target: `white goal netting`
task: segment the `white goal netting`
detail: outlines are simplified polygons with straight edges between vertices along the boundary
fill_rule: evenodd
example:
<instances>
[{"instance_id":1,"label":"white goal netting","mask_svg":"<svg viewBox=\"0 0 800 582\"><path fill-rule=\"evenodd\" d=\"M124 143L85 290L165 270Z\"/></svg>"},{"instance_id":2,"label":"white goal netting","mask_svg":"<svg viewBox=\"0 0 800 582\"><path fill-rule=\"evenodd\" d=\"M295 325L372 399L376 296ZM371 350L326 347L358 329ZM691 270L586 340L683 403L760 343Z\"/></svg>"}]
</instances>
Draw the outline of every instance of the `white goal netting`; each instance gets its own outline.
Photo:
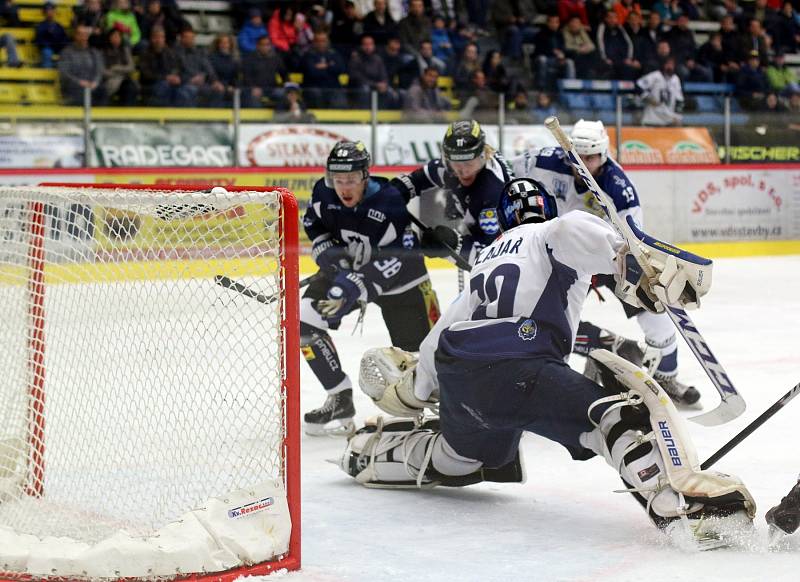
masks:
<instances>
[{"instance_id":1,"label":"white goal netting","mask_svg":"<svg viewBox=\"0 0 800 582\"><path fill-rule=\"evenodd\" d=\"M75 187L0 188L0 371L0 571L76 576L160 576L219 570L274 558L286 552L289 528L285 486L285 289L281 193L267 191L213 192ZM226 275L276 300L268 304L256 301L215 283L216 275ZM97 553L117 538L133 553L105 569ZM145 546L155 537L161 549L149 558ZM181 548L172 558L162 556L164 545ZM227 537L247 538L225 545Z\"/></svg>"}]
</instances>

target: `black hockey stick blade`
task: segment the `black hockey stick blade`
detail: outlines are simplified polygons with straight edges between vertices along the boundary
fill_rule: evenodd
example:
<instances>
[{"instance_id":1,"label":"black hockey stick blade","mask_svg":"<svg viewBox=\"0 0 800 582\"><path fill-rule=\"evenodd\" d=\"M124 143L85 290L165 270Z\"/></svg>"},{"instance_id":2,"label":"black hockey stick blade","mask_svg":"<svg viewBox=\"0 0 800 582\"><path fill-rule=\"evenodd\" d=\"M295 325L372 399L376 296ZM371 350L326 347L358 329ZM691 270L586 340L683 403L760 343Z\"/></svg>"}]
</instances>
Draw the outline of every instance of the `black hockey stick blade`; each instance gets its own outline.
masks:
<instances>
[{"instance_id":1,"label":"black hockey stick blade","mask_svg":"<svg viewBox=\"0 0 800 582\"><path fill-rule=\"evenodd\" d=\"M254 299L259 302L266 304L271 304L279 298L279 294L266 295L249 288L243 284L228 277L223 275L216 275L214 278L214 282L222 287L229 289L247 297Z\"/></svg>"},{"instance_id":2,"label":"black hockey stick blade","mask_svg":"<svg viewBox=\"0 0 800 582\"><path fill-rule=\"evenodd\" d=\"M233 291L262 303L267 304L271 304L281 296L277 293L270 295L265 295L250 288L240 282L236 281L225 275L215 275L214 280L215 284ZM320 271L315 274L300 280L298 287L302 288L308 285L317 279L323 276Z\"/></svg>"},{"instance_id":3,"label":"black hockey stick blade","mask_svg":"<svg viewBox=\"0 0 800 582\"><path fill-rule=\"evenodd\" d=\"M798 383L785 394L775 403L730 440L701 464L701 469L705 470L711 467L720 459L737 446L747 437L781 409L796 396L800 393L800 383Z\"/></svg>"},{"instance_id":4,"label":"black hockey stick blade","mask_svg":"<svg viewBox=\"0 0 800 582\"><path fill-rule=\"evenodd\" d=\"M467 260L462 257L456 250L443 243L442 244L449 254L454 260L457 267L465 271L471 271L472 267ZM415 216L409 212L408 212L411 222L424 231L430 231L432 229Z\"/></svg>"}]
</instances>

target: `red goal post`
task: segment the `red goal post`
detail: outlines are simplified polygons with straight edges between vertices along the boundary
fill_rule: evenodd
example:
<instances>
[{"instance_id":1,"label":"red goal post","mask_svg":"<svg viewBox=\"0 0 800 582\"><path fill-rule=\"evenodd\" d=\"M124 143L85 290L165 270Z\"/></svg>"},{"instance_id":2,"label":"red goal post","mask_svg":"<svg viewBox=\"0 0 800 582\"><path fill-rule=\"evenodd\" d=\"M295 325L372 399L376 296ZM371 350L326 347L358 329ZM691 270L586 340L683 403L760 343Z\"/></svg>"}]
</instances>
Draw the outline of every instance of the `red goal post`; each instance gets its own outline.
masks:
<instances>
[{"instance_id":1,"label":"red goal post","mask_svg":"<svg viewBox=\"0 0 800 582\"><path fill-rule=\"evenodd\" d=\"M199 190L196 185L45 184L27 187L0 187L0 299L8 314L0 329L0 512L0 580L59 579L180 579L221 581L300 567L300 496L298 210L295 197L283 188L234 187ZM262 304L214 283L217 276L226 275L280 300Z\"/></svg>"}]
</instances>

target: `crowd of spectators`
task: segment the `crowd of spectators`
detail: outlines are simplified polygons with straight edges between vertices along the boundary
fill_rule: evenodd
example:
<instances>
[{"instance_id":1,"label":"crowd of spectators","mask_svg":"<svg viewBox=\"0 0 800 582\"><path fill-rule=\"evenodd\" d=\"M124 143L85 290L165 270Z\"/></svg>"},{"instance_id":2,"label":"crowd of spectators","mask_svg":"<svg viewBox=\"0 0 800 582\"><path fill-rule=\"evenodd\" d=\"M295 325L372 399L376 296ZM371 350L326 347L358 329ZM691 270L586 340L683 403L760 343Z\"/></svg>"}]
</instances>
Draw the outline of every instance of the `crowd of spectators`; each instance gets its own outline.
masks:
<instances>
[{"instance_id":1,"label":"crowd of spectators","mask_svg":"<svg viewBox=\"0 0 800 582\"><path fill-rule=\"evenodd\" d=\"M688 82L731 83L742 108L755 111L789 110L800 104L798 78L785 62L785 54L799 52L800 16L794 7L800 0L437 0L332 0L326 3L230 0L236 34L217 34L208 48L197 47L197 35L174 0L84 0L67 31L56 21L53 3L45 3L34 35L43 67L57 67L66 104L82 104L85 86L91 89L93 104L147 105L185 107L230 106L235 88L240 88L243 107L271 107L287 118L308 117L307 108L367 108L373 91L377 91L379 108L404 110L408 119L440 120L456 103L465 115L492 114L504 94L513 120L538 123L544 115L558 112L557 81L564 78L630 80L637 85L642 107L660 110L650 124L680 124L681 84ZM0 17L7 26L20 25L13 0L1 0ZM698 44L691 22L719 21L719 28ZM20 66L11 35L1 35L0 46L6 48L8 66ZM452 94L439 88L441 76L452 78ZM302 74L302 85L290 82L290 73Z\"/></svg>"}]
</instances>

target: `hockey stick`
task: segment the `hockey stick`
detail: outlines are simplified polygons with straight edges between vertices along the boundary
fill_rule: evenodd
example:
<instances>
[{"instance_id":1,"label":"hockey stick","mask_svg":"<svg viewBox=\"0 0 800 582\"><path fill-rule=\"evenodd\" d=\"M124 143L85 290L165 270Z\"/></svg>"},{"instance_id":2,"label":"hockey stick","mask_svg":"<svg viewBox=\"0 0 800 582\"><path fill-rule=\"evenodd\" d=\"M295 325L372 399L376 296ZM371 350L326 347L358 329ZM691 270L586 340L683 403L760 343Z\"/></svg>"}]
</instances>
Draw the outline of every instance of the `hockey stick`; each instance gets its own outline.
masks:
<instances>
[{"instance_id":1,"label":"hockey stick","mask_svg":"<svg viewBox=\"0 0 800 582\"><path fill-rule=\"evenodd\" d=\"M800 393L800 383L798 383L769 408L747 426L701 464L701 469L704 470L710 468L720 459L737 446L747 437L787 404L791 400Z\"/></svg>"},{"instance_id":2,"label":"hockey stick","mask_svg":"<svg viewBox=\"0 0 800 582\"><path fill-rule=\"evenodd\" d=\"M276 293L271 295L266 295L256 291L235 280L223 275L215 275L214 280L215 284L236 292L242 295L253 299L264 304L271 304L280 298L280 294ZM315 274L300 280L298 287L303 288L323 276L320 271Z\"/></svg>"},{"instance_id":3,"label":"hockey stick","mask_svg":"<svg viewBox=\"0 0 800 582\"><path fill-rule=\"evenodd\" d=\"M714 410L689 418L695 422L707 426L719 425L734 419L744 412L746 405L744 400L734 386L687 313L679 307L666 306L666 311L713 383L721 398L720 404ZM613 202L607 194L603 192L574 148L571 140L562 129L556 116L545 119L546 126L567 154L571 164L580 176L616 229L629 245L631 252L647 277L652 280L657 276L644 255L641 243L650 244L654 243L664 251L673 253L682 258L697 261L707 261L689 253L657 241L637 229L631 221L625 222L617 215Z\"/></svg>"},{"instance_id":4,"label":"hockey stick","mask_svg":"<svg viewBox=\"0 0 800 582\"><path fill-rule=\"evenodd\" d=\"M448 253L454 260L457 267L465 271L471 271L472 267L467 260L462 257L457 251L448 245L442 243L442 246L446 249ZM408 211L411 222L412 222L423 231L432 231L432 229Z\"/></svg>"}]
</instances>

